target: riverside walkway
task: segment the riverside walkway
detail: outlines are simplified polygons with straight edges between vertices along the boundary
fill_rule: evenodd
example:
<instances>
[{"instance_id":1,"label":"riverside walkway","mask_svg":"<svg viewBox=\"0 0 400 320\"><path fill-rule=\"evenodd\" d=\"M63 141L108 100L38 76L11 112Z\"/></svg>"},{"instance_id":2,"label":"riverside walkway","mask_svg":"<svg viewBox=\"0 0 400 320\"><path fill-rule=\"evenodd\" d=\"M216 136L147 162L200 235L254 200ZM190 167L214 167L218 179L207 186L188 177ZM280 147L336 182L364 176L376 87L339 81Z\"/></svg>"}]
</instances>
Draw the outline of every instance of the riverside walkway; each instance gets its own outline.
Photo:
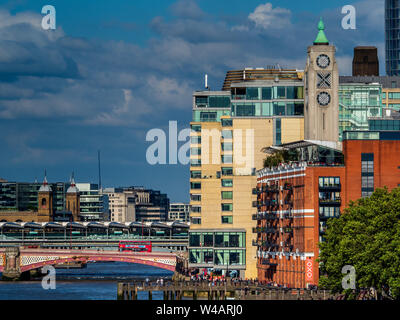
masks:
<instances>
[{"instance_id":1,"label":"riverside walkway","mask_svg":"<svg viewBox=\"0 0 400 320\"><path fill-rule=\"evenodd\" d=\"M337 300L341 296L337 294L332 294L327 290L315 290L299 289L281 288L249 281L229 281L217 282L213 283L208 281L171 281L167 282L162 285L158 282L141 282L119 283L118 288L117 296L119 300L136 300L140 291L148 292L148 299L152 301L153 292L163 292L163 300L180 300L184 299L201 300L224 300L228 299L235 300Z\"/></svg>"}]
</instances>

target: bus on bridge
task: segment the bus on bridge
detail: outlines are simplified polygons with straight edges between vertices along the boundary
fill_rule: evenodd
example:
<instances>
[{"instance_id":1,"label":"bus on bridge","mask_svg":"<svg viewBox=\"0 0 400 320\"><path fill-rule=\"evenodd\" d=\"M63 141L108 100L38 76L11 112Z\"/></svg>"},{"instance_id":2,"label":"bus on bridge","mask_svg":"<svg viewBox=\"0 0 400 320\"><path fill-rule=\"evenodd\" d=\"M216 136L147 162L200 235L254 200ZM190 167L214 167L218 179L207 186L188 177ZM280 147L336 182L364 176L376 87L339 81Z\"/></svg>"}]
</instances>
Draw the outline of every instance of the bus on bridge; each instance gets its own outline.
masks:
<instances>
[{"instance_id":1,"label":"bus on bridge","mask_svg":"<svg viewBox=\"0 0 400 320\"><path fill-rule=\"evenodd\" d=\"M132 240L130 241L120 241L119 244L119 251L122 252L130 251L137 252L152 252L152 245L151 241L136 241Z\"/></svg>"}]
</instances>

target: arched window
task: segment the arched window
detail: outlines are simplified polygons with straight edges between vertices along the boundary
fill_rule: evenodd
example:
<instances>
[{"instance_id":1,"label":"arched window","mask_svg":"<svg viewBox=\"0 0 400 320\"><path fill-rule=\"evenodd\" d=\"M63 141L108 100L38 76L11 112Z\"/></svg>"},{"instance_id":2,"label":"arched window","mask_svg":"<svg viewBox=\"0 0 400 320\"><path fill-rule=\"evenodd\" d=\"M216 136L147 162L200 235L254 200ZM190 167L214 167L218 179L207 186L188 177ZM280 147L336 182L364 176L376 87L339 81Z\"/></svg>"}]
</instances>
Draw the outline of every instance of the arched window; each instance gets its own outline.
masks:
<instances>
[{"instance_id":1,"label":"arched window","mask_svg":"<svg viewBox=\"0 0 400 320\"><path fill-rule=\"evenodd\" d=\"M41 204L43 208L44 207L45 207L47 203L46 198L42 198Z\"/></svg>"}]
</instances>

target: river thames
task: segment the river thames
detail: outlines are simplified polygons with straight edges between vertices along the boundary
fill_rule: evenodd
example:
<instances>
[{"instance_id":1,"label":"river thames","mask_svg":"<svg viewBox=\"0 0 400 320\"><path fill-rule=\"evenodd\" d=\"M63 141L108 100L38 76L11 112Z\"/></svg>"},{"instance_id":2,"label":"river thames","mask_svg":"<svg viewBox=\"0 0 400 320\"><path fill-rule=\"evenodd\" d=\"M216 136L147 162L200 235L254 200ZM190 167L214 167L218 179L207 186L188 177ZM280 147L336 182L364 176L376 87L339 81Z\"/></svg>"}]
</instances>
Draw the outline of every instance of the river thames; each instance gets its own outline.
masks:
<instances>
[{"instance_id":1,"label":"river thames","mask_svg":"<svg viewBox=\"0 0 400 320\"><path fill-rule=\"evenodd\" d=\"M87 264L87 268L79 269L56 269L56 290L43 290L40 280L32 281L6 282L0 281L0 300L116 300L117 296L117 283L120 281L154 279L160 278L169 279L172 277L173 273L169 271L149 266L135 264L115 262L109 262L105 263L91 263ZM153 293L153 300L161 300L163 297L162 293ZM138 299L143 300L147 299L147 293L139 293Z\"/></svg>"}]
</instances>

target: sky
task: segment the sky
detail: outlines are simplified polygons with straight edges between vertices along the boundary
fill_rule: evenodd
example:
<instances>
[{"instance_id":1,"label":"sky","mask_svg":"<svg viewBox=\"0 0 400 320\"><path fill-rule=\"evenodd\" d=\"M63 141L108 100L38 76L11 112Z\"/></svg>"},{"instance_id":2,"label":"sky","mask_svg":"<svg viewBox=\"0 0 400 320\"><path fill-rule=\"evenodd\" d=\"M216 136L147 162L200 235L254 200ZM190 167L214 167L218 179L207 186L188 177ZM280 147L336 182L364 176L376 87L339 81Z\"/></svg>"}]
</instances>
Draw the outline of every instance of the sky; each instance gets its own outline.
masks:
<instances>
[{"instance_id":1,"label":"sky","mask_svg":"<svg viewBox=\"0 0 400 320\"><path fill-rule=\"evenodd\" d=\"M278 64L283 67L305 69L307 48L315 39L320 16L325 21L327 39L337 47L337 59L341 75L351 75L353 48L359 45L371 45L379 48L380 72L384 75L384 0L343 1L339 0L268 0L134 0L64 0L52 1L20 0L0 1L0 177L12 181L42 181L45 168L49 182L67 181L74 170L76 182L98 182L97 150L101 150L102 187L143 186L167 193L172 202L189 202L189 166L180 164L150 165L146 160L146 150L153 143L145 141L148 130L159 128L168 133L169 121L177 121L179 130L190 127L193 90L203 90L204 75L208 74L211 90L221 90L226 71L248 67L262 67ZM345 30L341 27L343 6L351 4L356 8L356 30ZM41 8L46 5L53 5L56 10L56 30L43 30Z\"/></svg>"}]
</instances>

